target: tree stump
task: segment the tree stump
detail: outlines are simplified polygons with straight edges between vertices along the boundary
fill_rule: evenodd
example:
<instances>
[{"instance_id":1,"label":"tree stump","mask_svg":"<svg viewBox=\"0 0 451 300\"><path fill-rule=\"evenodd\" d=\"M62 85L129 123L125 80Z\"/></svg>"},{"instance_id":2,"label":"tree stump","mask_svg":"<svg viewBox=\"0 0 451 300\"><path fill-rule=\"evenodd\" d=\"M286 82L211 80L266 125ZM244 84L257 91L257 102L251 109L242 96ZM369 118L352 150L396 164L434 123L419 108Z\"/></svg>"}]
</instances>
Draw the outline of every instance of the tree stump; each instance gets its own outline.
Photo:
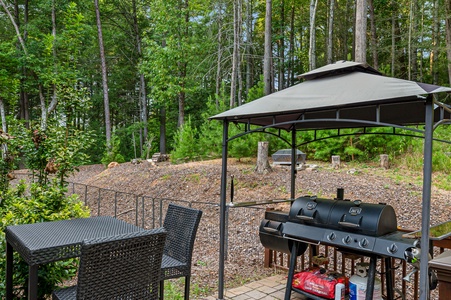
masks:
<instances>
[{"instance_id":1,"label":"tree stump","mask_svg":"<svg viewBox=\"0 0 451 300\"><path fill-rule=\"evenodd\" d=\"M381 154L380 157L380 166L384 168L385 169L389 169L389 158L387 154Z\"/></svg>"},{"instance_id":2,"label":"tree stump","mask_svg":"<svg viewBox=\"0 0 451 300\"><path fill-rule=\"evenodd\" d=\"M269 142L258 142L258 149L257 162L255 170L258 173L271 172L272 170L270 164L269 165L268 154Z\"/></svg>"},{"instance_id":3,"label":"tree stump","mask_svg":"<svg viewBox=\"0 0 451 300\"><path fill-rule=\"evenodd\" d=\"M340 167L340 156L337 155L333 155L332 158L332 167L335 169L339 169Z\"/></svg>"}]
</instances>

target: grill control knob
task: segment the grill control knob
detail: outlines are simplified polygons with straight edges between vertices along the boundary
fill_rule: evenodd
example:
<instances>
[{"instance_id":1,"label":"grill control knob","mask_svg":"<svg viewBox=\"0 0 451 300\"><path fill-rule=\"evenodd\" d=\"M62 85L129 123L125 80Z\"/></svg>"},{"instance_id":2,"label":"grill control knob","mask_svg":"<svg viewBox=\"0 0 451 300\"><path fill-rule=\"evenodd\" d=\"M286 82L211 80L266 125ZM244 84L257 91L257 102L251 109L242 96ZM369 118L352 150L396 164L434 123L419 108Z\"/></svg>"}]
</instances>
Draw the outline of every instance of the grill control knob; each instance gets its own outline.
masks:
<instances>
[{"instance_id":1,"label":"grill control knob","mask_svg":"<svg viewBox=\"0 0 451 300\"><path fill-rule=\"evenodd\" d=\"M352 241L352 237L348 235L348 237L347 235L344 239L343 237L343 242L346 244L350 244Z\"/></svg>"},{"instance_id":2,"label":"grill control knob","mask_svg":"<svg viewBox=\"0 0 451 300\"><path fill-rule=\"evenodd\" d=\"M364 248L368 247L369 243L368 239L364 238L360 241L360 245L363 249Z\"/></svg>"},{"instance_id":3,"label":"grill control knob","mask_svg":"<svg viewBox=\"0 0 451 300\"><path fill-rule=\"evenodd\" d=\"M336 234L333 232L331 233L327 236L328 240L332 241L336 239Z\"/></svg>"},{"instance_id":4,"label":"grill control knob","mask_svg":"<svg viewBox=\"0 0 451 300\"><path fill-rule=\"evenodd\" d=\"M392 254L396 253L398 250L398 246L395 243L391 244L388 248L387 246L387 251Z\"/></svg>"}]
</instances>

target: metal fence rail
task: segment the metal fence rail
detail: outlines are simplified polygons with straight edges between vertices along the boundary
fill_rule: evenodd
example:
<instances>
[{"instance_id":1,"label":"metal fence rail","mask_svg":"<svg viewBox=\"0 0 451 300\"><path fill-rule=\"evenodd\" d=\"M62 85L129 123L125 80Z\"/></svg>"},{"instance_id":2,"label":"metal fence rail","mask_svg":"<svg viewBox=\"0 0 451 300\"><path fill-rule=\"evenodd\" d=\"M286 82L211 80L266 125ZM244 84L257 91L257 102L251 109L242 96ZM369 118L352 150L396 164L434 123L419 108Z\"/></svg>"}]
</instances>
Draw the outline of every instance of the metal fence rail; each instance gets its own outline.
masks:
<instances>
[{"instance_id":1,"label":"metal fence rail","mask_svg":"<svg viewBox=\"0 0 451 300\"><path fill-rule=\"evenodd\" d=\"M157 198L147 195L139 195L102 188L81 183L70 182L68 188L68 194L78 194L80 201L90 208L92 216L109 215L144 228L149 229L161 226L169 203L174 203L202 210L203 212L197 233L193 255L192 280L192 287L197 285L201 286L205 293L213 294L217 288L219 261L219 227L220 213L219 203L194 201L183 199ZM261 221L264 217L266 207L260 206L247 206L228 209L228 232L226 240L227 246L227 260L225 270L228 277L226 284L230 286L236 286L237 282L273 274L275 269L264 268L264 248L261 244L258 233L258 229Z\"/></svg>"}]
</instances>

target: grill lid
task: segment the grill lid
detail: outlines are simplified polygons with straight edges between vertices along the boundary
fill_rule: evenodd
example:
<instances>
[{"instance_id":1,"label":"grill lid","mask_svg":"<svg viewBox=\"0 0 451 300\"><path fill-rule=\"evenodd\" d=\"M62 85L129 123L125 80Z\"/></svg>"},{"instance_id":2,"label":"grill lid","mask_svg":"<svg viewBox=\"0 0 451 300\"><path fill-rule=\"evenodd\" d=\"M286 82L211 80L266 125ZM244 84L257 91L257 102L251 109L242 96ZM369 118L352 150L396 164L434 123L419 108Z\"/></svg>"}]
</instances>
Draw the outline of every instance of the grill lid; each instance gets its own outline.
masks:
<instances>
[{"instance_id":1,"label":"grill lid","mask_svg":"<svg viewBox=\"0 0 451 300\"><path fill-rule=\"evenodd\" d=\"M372 236L380 236L397 230L397 221L395 212L392 206L384 204L380 204L364 203L359 200L352 201L348 200L333 200L307 196L299 198L294 201L289 213L289 222L305 224L309 225L346 231Z\"/></svg>"}]
</instances>

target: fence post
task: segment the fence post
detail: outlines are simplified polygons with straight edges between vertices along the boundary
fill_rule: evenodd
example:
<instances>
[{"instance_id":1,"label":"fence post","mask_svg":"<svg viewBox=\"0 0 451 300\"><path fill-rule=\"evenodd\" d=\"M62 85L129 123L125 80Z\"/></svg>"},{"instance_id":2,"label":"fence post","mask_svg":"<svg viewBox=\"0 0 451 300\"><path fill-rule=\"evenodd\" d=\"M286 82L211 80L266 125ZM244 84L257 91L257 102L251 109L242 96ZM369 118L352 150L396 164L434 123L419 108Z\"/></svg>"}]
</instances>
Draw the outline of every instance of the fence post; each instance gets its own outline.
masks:
<instances>
[{"instance_id":1,"label":"fence post","mask_svg":"<svg viewBox=\"0 0 451 300\"><path fill-rule=\"evenodd\" d=\"M100 213L100 208L101 194L101 190L99 187L98 192L99 190L98 195L98 210L97 214L99 217Z\"/></svg>"}]
</instances>

